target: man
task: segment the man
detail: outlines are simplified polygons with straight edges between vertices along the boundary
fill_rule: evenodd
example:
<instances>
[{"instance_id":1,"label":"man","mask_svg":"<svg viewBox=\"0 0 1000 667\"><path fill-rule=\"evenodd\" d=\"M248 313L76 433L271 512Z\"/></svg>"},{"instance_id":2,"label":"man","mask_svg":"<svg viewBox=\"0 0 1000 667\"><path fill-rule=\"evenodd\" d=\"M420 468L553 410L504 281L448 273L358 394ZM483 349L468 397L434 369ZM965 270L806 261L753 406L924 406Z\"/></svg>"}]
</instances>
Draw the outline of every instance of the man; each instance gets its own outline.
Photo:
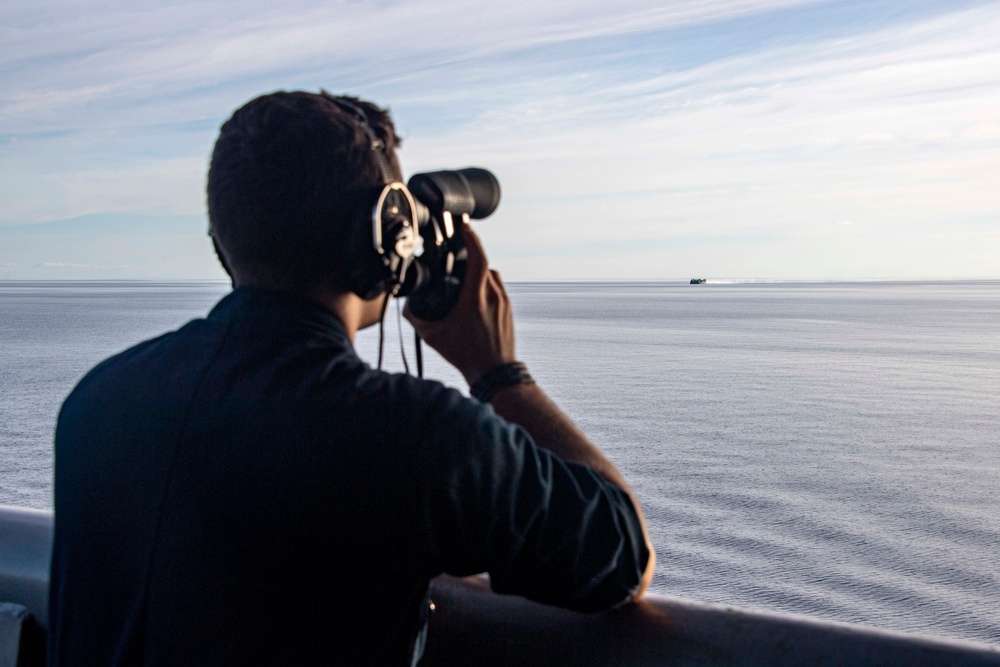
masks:
<instances>
[{"instance_id":1,"label":"man","mask_svg":"<svg viewBox=\"0 0 1000 667\"><path fill-rule=\"evenodd\" d=\"M419 334L471 382L492 378L490 405L428 380L373 370L353 353L354 333L380 320L383 297L365 300L350 290L359 254L371 253L371 208L384 182L372 133L398 178L395 128L384 110L361 100L306 93L274 93L249 102L221 127L208 177L209 218L217 250L235 288L203 319L126 351L100 364L82 380L63 405L56 431L55 531L50 608L50 660L58 665L337 664L412 664L419 658L428 611L428 582L443 571L459 576L488 571L495 590L584 611L603 610L642 595L652 576L654 558L635 498L618 472L526 374L495 374L516 359L511 307L503 286L471 228L461 229L469 250L468 273L456 305L444 319L429 323L407 315Z\"/></svg>"}]
</instances>

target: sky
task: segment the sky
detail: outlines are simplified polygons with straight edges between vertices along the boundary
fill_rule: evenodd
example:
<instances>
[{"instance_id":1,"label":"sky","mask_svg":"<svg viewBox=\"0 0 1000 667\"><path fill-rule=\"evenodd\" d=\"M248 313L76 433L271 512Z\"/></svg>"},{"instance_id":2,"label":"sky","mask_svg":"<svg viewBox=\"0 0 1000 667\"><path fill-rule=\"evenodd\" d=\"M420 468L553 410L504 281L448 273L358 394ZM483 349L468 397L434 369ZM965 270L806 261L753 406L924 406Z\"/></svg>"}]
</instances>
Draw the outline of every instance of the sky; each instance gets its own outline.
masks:
<instances>
[{"instance_id":1,"label":"sky","mask_svg":"<svg viewBox=\"0 0 1000 667\"><path fill-rule=\"evenodd\" d=\"M204 187L208 158L218 128L235 108L263 92L298 89L357 94L390 108L404 142L400 157L405 172L482 165L498 175L504 196L495 215L476 224L493 265L509 280L824 280L1000 278L1000 2L904 0L743 0L484 2L480 0L327 2L240 0L176 3L148 0L34 0L0 3L0 279L223 279L207 238Z\"/></svg>"}]
</instances>

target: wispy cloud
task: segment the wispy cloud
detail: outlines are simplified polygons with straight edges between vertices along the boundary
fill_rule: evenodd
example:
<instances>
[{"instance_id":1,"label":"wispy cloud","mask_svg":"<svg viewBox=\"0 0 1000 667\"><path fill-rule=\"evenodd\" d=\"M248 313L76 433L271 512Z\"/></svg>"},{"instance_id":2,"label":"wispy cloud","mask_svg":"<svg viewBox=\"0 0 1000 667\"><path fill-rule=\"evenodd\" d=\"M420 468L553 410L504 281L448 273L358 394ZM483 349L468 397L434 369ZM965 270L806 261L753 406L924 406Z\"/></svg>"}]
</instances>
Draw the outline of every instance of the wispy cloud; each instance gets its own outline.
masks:
<instances>
[{"instance_id":1,"label":"wispy cloud","mask_svg":"<svg viewBox=\"0 0 1000 667\"><path fill-rule=\"evenodd\" d=\"M6 45L0 63L8 87L2 108L13 123L73 125L67 110L78 110L89 120L88 105L104 108L109 102L154 100L177 95L211 101L213 88L233 89L248 81L336 77L356 85L403 78L414 71L438 68L462 61L498 57L530 47L661 29L729 18L781 7L808 4L808 0L691 0L667 4L647 1L613 5L594 1L567 3L510 2L501 7L491 2L356 3L338 2L318 6L310 2L261 3L223 2L168 5L152 2L132 3L116 0L79 5L71 2L16 7L8 4L0 12L1 37ZM173 103L181 120L200 104ZM202 110L215 117L218 108L206 105ZM157 117L170 118L170 111Z\"/></svg>"},{"instance_id":2,"label":"wispy cloud","mask_svg":"<svg viewBox=\"0 0 1000 667\"><path fill-rule=\"evenodd\" d=\"M217 125L239 102L278 86L351 90L390 105L407 139L402 158L408 170L479 163L498 171L506 197L494 220L480 225L496 260L515 268L516 277L674 277L694 273L766 275L778 266L832 276L892 267L917 276L927 248L950 248L956 268L996 273L984 259L961 260L963 243L995 244L997 238L974 236L1000 217L996 166L1000 160L1000 8L996 4L870 3L711 0L614 5L589 0L571 3L399 3L196 3L166 7L158 3L98 2L84 10L60 1L0 6L0 77L0 224L43 220L102 211L201 213L205 162ZM581 268L578 260L615 241L624 246ZM948 228L950 241L922 241ZM751 246L756 263L738 253ZM905 245L912 260L896 256Z\"/></svg>"}]
</instances>

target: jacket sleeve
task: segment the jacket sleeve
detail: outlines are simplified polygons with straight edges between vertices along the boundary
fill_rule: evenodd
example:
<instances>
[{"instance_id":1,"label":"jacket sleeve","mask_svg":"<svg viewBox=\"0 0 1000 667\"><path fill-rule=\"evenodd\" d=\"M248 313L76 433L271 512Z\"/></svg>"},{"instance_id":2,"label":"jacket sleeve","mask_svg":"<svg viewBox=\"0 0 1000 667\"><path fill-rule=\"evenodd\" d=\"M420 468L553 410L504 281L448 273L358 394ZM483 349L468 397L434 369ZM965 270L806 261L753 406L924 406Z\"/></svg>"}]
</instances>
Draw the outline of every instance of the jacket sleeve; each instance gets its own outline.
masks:
<instances>
[{"instance_id":1,"label":"jacket sleeve","mask_svg":"<svg viewBox=\"0 0 1000 667\"><path fill-rule=\"evenodd\" d=\"M426 437L415 466L420 549L432 570L461 576L488 571L494 591L520 595L539 602L589 612L604 610L629 598L637 590L649 556L638 518L628 495L586 466L562 460L536 445L523 429L496 416L491 407L466 398L453 390L440 396L424 422Z\"/></svg>"}]
</instances>

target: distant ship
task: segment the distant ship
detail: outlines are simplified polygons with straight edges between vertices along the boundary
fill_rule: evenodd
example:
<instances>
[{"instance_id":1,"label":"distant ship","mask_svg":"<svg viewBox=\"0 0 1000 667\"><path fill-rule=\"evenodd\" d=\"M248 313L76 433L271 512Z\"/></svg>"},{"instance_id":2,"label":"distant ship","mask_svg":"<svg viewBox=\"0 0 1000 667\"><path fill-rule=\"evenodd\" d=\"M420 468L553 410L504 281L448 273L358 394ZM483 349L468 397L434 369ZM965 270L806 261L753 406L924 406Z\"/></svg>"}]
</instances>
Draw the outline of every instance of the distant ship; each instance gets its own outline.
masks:
<instances>
[{"instance_id":1,"label":"distant ship","mask_svg":"<svg viewBox=\"0 0 1000 667\"><path fill-rule=\"evenodd\" d=\"M707 282L706 279L702 278L693 278L690 280L690 284L703 284Z\"/></svg>"}]
</instances>

